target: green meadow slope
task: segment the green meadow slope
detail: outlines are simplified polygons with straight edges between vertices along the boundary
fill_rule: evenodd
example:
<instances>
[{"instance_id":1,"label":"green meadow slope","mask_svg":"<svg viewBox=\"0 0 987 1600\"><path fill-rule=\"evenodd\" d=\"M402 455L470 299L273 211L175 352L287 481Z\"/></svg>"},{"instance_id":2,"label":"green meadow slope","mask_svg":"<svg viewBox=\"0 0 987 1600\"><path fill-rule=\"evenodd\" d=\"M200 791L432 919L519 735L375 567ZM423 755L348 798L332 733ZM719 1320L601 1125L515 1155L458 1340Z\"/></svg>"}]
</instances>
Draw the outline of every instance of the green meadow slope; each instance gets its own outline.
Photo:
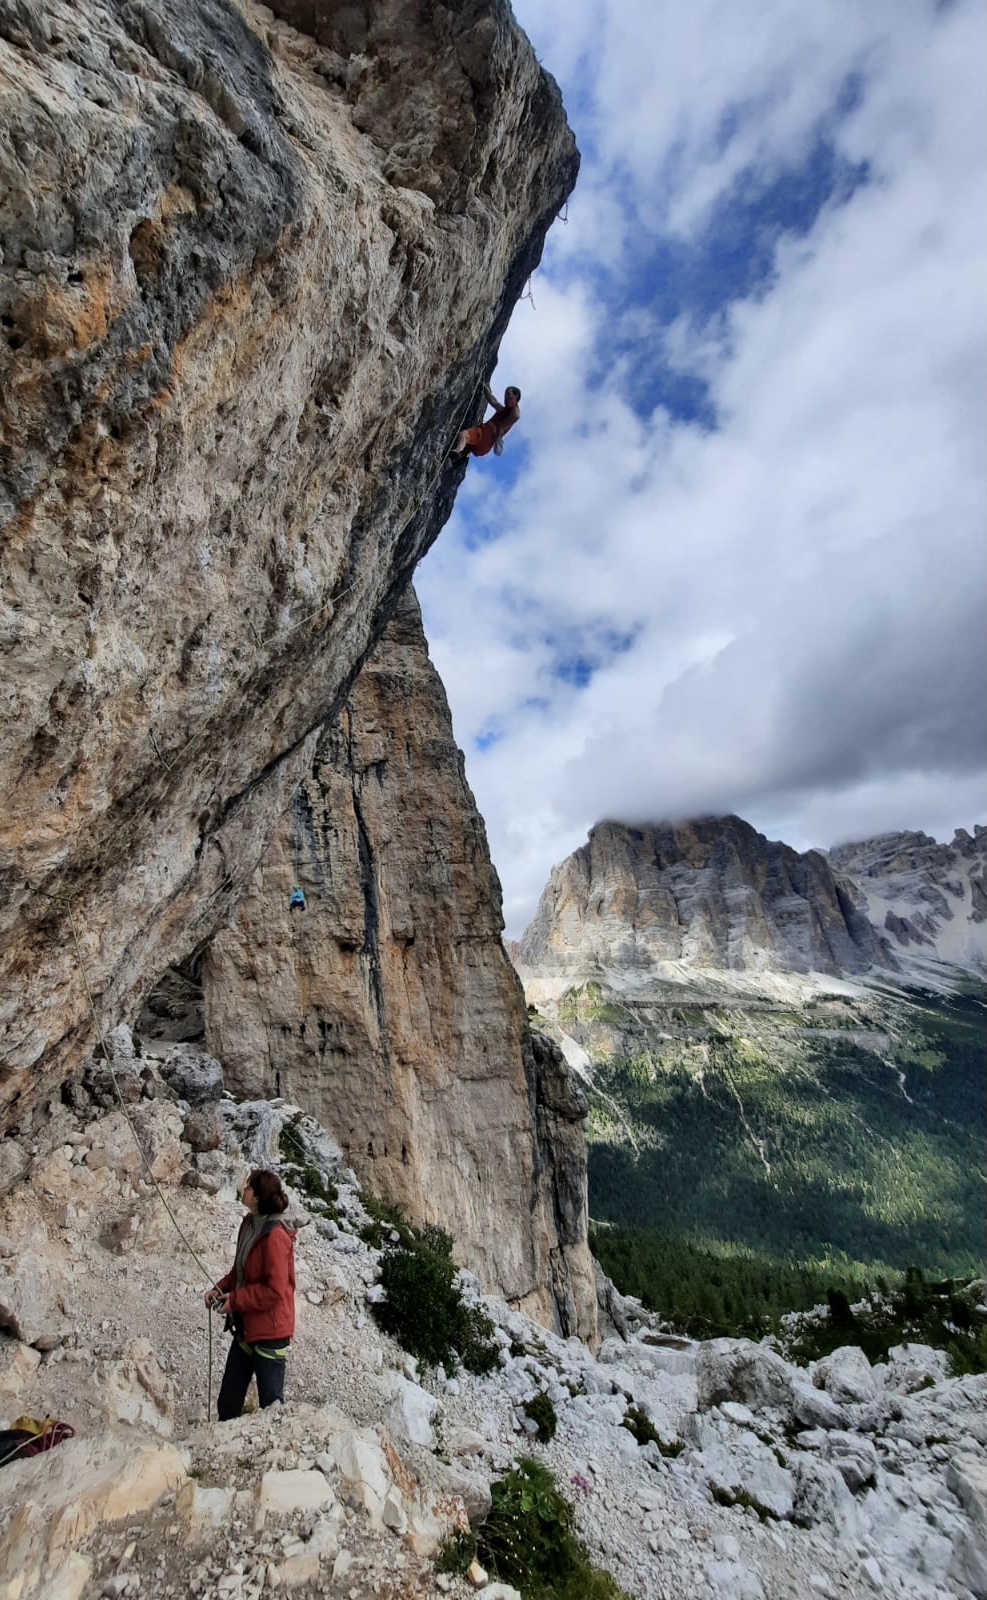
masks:
<instances>
[{"instance_id":1,"label":"green meadow slope","mask_svg":"<svg viewBox=\"0 0 987 1600\"><path fill-rule=\"evenodd\" d=\"M981 985L955 996L872 988L865 997L826 996L788 1007L768 1000L733 1002L678 985L633 1003L595 983L567 992L548 1031L574 1039L590 1056L590 1211L596 1223L643 1230L728 1255L872 1274L916 1265L935 1275L983 1273L984 1251L987 1010Z\"/></svg>"}]
</instances>

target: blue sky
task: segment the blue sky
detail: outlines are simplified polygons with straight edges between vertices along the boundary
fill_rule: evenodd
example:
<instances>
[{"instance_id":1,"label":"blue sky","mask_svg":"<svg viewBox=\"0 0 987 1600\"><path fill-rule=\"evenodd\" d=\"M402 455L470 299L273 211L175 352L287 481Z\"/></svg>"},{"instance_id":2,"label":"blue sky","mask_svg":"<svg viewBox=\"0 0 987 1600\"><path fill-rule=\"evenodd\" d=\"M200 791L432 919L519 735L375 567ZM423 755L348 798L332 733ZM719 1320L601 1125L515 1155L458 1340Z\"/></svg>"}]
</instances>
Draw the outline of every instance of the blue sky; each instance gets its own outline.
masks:
<instances>
[{"instance_id":1,"label":"blue sky","mask_svg":"<svg viewBox=\"0 0 987 1600\"><path fill-rule=\"evenodd\" d=\"M985 730L985 330L984 14L980 4L825 0L669 0L659 8L633 0L518 0L515 14L560 84L584 159L578 187L504 339L494 386L521 385L524 412L501 457L472 462L452 520L417 575L429 637L504 887L508 933L520 933L554 864L604 815L634 821L732 810L801 848L909 825L944 834L983 817Z\"/></svg>"}]
</instances>

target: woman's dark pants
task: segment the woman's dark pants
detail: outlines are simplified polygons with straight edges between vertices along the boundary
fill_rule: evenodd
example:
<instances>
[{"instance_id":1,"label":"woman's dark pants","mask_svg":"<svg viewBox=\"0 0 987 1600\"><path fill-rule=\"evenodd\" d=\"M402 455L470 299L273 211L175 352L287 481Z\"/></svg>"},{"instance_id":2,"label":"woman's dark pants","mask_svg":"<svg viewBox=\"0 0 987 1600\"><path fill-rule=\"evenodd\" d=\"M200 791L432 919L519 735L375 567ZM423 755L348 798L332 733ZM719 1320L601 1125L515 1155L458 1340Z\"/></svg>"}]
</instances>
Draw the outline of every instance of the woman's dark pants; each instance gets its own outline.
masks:
<instances>
[{"instance_id":1,"label":"woman's dark pants","mask_svg":"<svg viewBox=\"0 0 987 1600\"><path fill-rule=\"evenodd\" d=\"M252 1375L256 1376L259 1402L261 1409L283 1401L287 1351L290 1344L290 1339L275 1339L257 1340L250 1344L238 1340L234 1337L230 1347L217 1404L219 1421L230 1420L240 1415Z\"/></svg>"}]
</instances>

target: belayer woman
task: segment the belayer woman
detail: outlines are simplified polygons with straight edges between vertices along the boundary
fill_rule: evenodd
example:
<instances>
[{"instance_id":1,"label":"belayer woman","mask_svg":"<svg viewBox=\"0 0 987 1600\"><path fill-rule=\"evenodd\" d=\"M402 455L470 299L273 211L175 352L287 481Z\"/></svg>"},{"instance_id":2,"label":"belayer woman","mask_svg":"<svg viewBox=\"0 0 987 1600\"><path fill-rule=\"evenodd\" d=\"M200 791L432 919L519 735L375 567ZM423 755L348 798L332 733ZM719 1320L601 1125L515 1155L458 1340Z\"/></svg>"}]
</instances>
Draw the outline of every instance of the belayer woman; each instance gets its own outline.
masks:
<instances>
[{"instance_id":1,"label":"belayer woman","mask_svg":"<svg viewBox=\"0 0 987 1600\"><path fill-rule=\"evenodd\" d=\"M233 1269L204 1294L207 1306L226 1313L233 1336L218 1399L218 1420L228 1420L240 1415L252 1375L256 1378L260 1407L283 1401L287 1353L294 1330L294 1246L295 1232L281 1219L290 1204L278 1176L268 1169L252 1170L241 1195L248 1211L239 1229Z\"/></svg>"}]
</instances>

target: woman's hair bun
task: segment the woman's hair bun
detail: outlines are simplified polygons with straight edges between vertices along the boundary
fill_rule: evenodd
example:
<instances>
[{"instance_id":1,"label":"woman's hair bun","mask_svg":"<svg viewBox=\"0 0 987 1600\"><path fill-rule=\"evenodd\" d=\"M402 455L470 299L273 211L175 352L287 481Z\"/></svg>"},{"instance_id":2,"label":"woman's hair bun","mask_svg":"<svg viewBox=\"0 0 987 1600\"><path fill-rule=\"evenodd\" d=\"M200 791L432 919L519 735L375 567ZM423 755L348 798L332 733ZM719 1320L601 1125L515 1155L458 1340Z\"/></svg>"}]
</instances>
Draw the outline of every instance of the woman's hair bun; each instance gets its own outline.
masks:
<instances>
[{"instance_id":1,"label":"woman's hair bun","mask_svg":"<svg viewBox=\"0 0 987 1600\"><path fill-rule=\"evenodd\" d=\"M279 1215L288 1209L289 1201L278 1175L269 1169L257 1169L250 1174L248 1182L257 1200L259 1215Z\"/></svg>"}]
</instances>

